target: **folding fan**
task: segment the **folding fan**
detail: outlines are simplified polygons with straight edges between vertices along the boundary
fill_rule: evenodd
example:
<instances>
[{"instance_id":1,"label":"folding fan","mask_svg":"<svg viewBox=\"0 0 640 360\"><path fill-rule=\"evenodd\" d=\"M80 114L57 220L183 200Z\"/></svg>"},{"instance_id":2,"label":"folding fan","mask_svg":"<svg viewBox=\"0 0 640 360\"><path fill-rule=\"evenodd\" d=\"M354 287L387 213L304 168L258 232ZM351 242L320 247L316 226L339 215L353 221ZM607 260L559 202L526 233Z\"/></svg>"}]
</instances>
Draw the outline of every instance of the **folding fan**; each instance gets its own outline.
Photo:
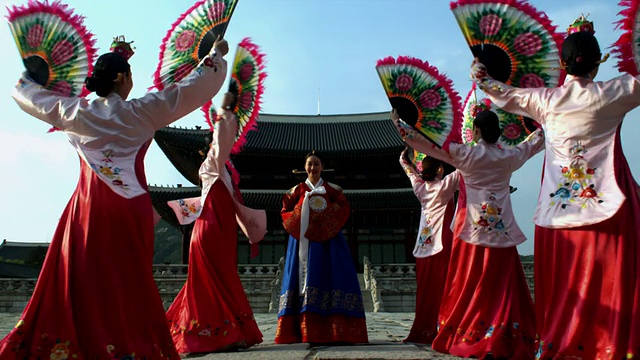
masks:
<instances>
[{"instance_id":1,"label":"folding fan","mask_svg":"<svg viewBox=\"0 0 640 360\"><path fill-rule=\"evenodd\" d=\"M545 14L538 11L524 0L458 0L451 3L451 9L473 54L486 66L488 73L494 79L515 87L554 87L563 83L565 75L563 70L559 69L560 50L563 38L555 29Z\"/></svg>"},{"instance_id":2,"label":"folding fan","mask_svg":"<svg viewBox=\"0 0 640 360\"><path fill-rule=\"evenodd\" d=\"M450 135L458 136L461 123L461 110L460 97L453 89L452 82L431 65L416 58L401 56L396 59L389 57L377 61L376 69L386 93L393 108L397 110L401 119L439 147L441 147Z\"/></svg>"},{"instance_id":3,"label":"folding fan","mask_svg":"<svg viewBox=\"0 0 640 360\"><path fill-rule=\"evenodd\" d=\"M200 0L178 18L166 35L162 43L159 57L160 61L154 74L154 86L160 91L169 84L177 82L190 73L209 52L218 36L223 37L238 0Z\"/></svg>"},{"instance_id":4,"label":"folding fan","mask_svg":"<svg viewBox=\"0 0 640 360\"><path fill-rule=\"evenodd\" d=\"M235 101L231 106L231 110L236 116L238 123L238 131L234 145L232 149L233 154L240 152L242 147L246 141L246 134L251 130L255 128L259 112L262 94L264 90L264 80L266 77L264 70L264 54L261 53L259 47L253 43L249 38L245 38L239 43L233 63L229 86L229 92L235 94ZM213 124L216 118L216 112L210 101L203 108L207 122L213 132Z\"/></svg>"},{"instance_id":5,"label":"folding fan","mask_svg":"<svg viewBox=\"0 0 640 360\"><path fill-rule=\"evenodd\" d=\"M406 158L418 173L421 173L423 169L422 168L422 161L426 156L426 154L420 152L410 147L408 147L406 153Z\"/></svg>"},{"instance_id":6,"label":"folding fan","mask_svg":"<svg viewBox=\"0 0 640 360\"><path fill-rule=\"evenodd\" d=\"M614 52L618 60L618 69L622 72L626 72L634 76L640 75L640 0L621 0L620 5L625 8L618 13L624 18L617 22L617 27L625 31L614 44Z\"/></svg>"},{"instance_id":7,"label":"folding fan","mask_svg":"<svg viewBox=\"0 0 640 360\"><path fill-rule=\"evenodd\" d=\"M83 17L74 14L72 10L58 1L53 2L30 0L26 6L14 6L9 9L7 16L10 28L29 77L34 81L50 90L56 91L64 96L84 96L89 93L84 87L85 78L91 74L96 53L94 36L83 26Z\"/></svg>"},{"instance_id":8,"label":"folding fan","mask_svg":"<svg viewBox=\"0 0 640 360\"><path fill-rule=\"evenodd\" d=\"M512 147L521 143L535 130L534 121L528 118L504 111L495 107L488 98L478 100L476 96L476 90L472 89L467 96L464 103L462 129L462 140L464 144L471 145L476 144L473 140L473 121L477 113L486 110L494 111L498 117L500 126L502 133L497 143L504 147Z\"/></svg>"}]
</instances>

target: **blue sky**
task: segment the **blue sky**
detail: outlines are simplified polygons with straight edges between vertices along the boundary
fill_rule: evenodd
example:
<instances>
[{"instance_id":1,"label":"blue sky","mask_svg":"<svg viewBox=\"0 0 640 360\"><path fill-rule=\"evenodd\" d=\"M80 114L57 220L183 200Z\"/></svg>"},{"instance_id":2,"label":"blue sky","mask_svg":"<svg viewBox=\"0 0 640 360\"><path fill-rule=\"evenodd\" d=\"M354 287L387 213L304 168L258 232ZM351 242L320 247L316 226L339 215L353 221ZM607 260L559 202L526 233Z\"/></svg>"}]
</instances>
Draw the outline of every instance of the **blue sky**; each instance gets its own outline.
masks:
<instances>
[{"instance_id":1,"label":"blue sky","mask_svg":"<svg viewBox=\"0 0 640 360\"><path fill-rule=\"evenodd\" d=\"M317 114L319 89L321 114L331 114L375 112L391 110L374 68L377 59L387 56L410 55L429 61L452 79L456 89L464 98L471 85L468 77L471 55L446 0L240 0L227 33L231 49L228 59L232 59L236 44L244 37L251 37L267 55L267 78L262 112L277 114ZM0 61L2 72L0 79L0 186L3 204L0 208L0 240L49 242L62 211L76 186L79 164L78 157L62 133L47 134L47 125L21 112L9 96L23 68L7 25L0 27L0 44L5 45ZM114 0L107 2L71 0L66 2L80 14L86 15L85 26L97 36L99 53L107 51L113 36L122 34L135 41L136 53L131 60L135 85L131 96L138 97L145 93L157 64L160 42L173 21L194 2L189 0L135 1ZM589 13L602 48L610 46L620 35L612 23L617 20L617 1L551 0L531 0L531 4L546 12L556 25L563 29L582 13ZM523 255L533 253L533 225L531 220L538 194L542 155L538 155L515 173L511 183L519 189L513 196L514 209L519 223L529 240L518 248ZM188 183L174 168L154 143L146 159L147 179L152 184ZM632 136L640 133L639 113L637 109L628 115L623 126L623 147L634 174L640 174L640 145ZM203 124L204 118L197 111L174 124L186 127ZM601 67L598 79L607 79L616 76L615 61L610 60ZM27 2L0 0L2 7Z\"/></svg>"}]
</instances>

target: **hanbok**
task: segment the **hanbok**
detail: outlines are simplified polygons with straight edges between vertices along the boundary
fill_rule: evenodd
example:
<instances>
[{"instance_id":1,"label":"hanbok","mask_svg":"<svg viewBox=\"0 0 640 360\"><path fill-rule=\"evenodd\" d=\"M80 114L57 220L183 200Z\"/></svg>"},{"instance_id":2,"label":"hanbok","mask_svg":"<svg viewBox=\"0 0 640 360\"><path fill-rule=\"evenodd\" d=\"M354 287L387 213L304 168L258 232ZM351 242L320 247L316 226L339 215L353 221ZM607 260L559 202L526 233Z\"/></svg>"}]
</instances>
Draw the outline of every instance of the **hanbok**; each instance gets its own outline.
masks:
<instances>
[{"instance_id":1,"label":"hanbok","mask_svg":"<svg viewBox=\"0 0 640 360\"><path fill-rule=\"evenodd\" d=\"M416 260L416 277L417 285L415 314L414 321L409 334L404 341L414 343L431 344L437 333L439 310L446 281L453 238L451 224L455 210L454 194L457 189L460 177L457 171L449 174L441 180L436 178L431 181L425 181L409 163L401 155L400 163L410 180L415 194L421 204L420 226L413 253Z\"/></svg>"},{"instance_id":2,"label":"hanbok","mask_svg":"<svg viewBox=\"0 0 640 360\"><path fill-rule=\"evenodd\" d=\"M533 133L522 143L508 150L480 139L475 147L448 142L441 150L411 129L406 129L406 142L418 151L451 164L459 170L461 178L454 230L454 240L449 266L450 274L447 278L440 309L438 333L431 346L434 350L462 357L473 357L482 358L488 355L498 358L523 359L533 359L535 352L535 317L530 293L516 246L527 240L515 221L511 206L509 181L513 172L519 168L531 157L543 149L544 140L540 130Z\"/></svg>"},{"instance_id":3,"label":"hanbok","mask_svg":"<svg viewBox=\"0 0 640 360\"><path fill-rule=\"evenodd\" d=\"M18 84L13 97L25 112L65 132L80 157L80 175L76 189L60 218L32 296L15 328L0 343L0 359L49 359L53 360L76 359L178 359L164 314L164 309L152 274L154 233L153 211L144 170L144 156L155 131L186 115L201 106L218 92L224 81L227 62L218 54L206 58L199 67L186 78L162 91L149 93L141 98L127 101L115 93L90 101L83 98L62 97L23 77Z\"/></svg>"},{"instance_id":4,"label":"hanbok","mask_svg":"<svg viewBox=\"0 0 640 360\"><path fill-rule=\"evenodd\" d=\"M277 344L306 342L315 344L328 343L368 343L366 322L361 292L356 271L349 249L341 231L350 214L350 206L340 187L320 180L314 187L309 180L291 189L283 198L282 218L284 227L290 234L279 303L278 322L275 340Z\"/></svg>"},{"instance_id":5,"label":"hanbok","mask_svg":"<svg viewBox=\"0 0 640 360\"><path fill-rule=\"evenodd\" d=\"M568 75L565 85L551 89L516 89L489 79L481 86L494 103L507 111L531 117L541 123L546 135L546 149L541 191L535 214L535 303L540 339L538 357L544 359L630 359L640 356L640 241L640 199L637 186L622 150L619 132L625 115L640 104L640 80L628 74L603 82Z\"/></svg>"}]
</instances>

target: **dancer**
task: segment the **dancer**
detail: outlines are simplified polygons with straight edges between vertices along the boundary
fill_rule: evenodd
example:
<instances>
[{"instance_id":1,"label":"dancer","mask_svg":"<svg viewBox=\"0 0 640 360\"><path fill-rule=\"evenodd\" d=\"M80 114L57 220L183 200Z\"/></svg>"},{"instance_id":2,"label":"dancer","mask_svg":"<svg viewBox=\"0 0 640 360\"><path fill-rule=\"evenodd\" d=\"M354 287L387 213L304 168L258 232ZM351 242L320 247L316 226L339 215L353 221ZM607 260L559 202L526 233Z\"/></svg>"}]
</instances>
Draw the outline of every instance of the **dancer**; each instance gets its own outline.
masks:
<instances>
[{"instance_id":1,"label":"dancer","mask_svg":"<svg viewBox=\"0 0 640 360\"><path fill-rule=\"evenodd\" d=\"M407 159L407 149L400 155L400 163L411 182L415 194L421 204L420 226L413 254L416 258L416 275L417 285L415 318L409 334L404 341L425 344L431 344L437 333L438 314L446 280L453 237L451 225L455 209L454 194L458 187L459 174L456 170L443 178L444 168L441 161L427 156L421 162L420 174L416 169Z\"/></svg>"},{"instance_id":2,"label":"dancer","mask_svg":"<svg viewBox=\"0 0 640 360\"><path fill-rule=\"evenodd\" d=\"M92 76L86 79L86 88L99 96L94 102L78 97L68 98L46 89L24 76L20 79L13 96L18 105L27 113L65 132L80 157L80 177L76 189L62 215L52 240L33 294L17 325L0 343L0 359L48 358L52 359L123 359L134 358L157 359L178 358L167 324L162 303L152 274L153 242L153 212L145 174L143 160L155 131L179 119L201 106L215 95L224 82L227 65L223 57L229 50L225 40L217 40L212 51L189 76L159 92L148 93L140 99L126 100L133 86L132 73L127 59L133 52L126 42L117 43L113 51L98 57Z\"/></svg>"},{"instance_id":3,"label":"dancer","mask_svg":"<svg viewBox=\"0 0 640 360\"><path fill-rule=\"evenodd\" d=\"M226 93L207 150L207 155L199 171L202 184L202 211L195 222L191 239L188 276L185 284L167 312L173 338L179 353L204 353L218 351L231 351L241 348L246 348L262 342L262 334L258 328L238 274L237 262L238 224L253 244L263 239L266 232L266 214L264 210L254 210L241 205L234 195L234 188L231 177L225 166L233 146L238 127L236 117L229 109L234 97L233 93ZM238 191L235 196L241 196Z\"/></svg>"},{"instance_id":4,"label":"dancer","mask_svg":"<svg viewBox=\"0 0 640 360\"><path fill-rule=\"evenodd\" d=\"M637 187L622 150L619 132L625 115L640 104L640 79L627 74L604 82L593 81L603 59L591 22L580 17L568 30L569 35L562 45L562 65L569 75L565 84L557 88L513 88L489 78L482 64L474 62L471 75L495 104L507 111L531 117L540 122L546 133L546 150L541 191L535 214L535 302L540 342L538 357L542 359L630 359L640 356L640 201L637 195Z\"/></svg>"},{"instance_id":5,"label":"dancer","mask_svg":"<svg viewBox=\"0 0 640 360\"><path fill-rule=\"evenodd\" d=\"M447 142L442 149L437 148L405 123L401 121L395 109L390 116L398 124L401 135L412 148L455 166L460 173L460 192L454 230L454 240L449 267L452 276L447 276L439 317L439 331L431 346L437 351L463 357L492 358L533 359L535 351L535 319L532 301L516 246L527 240L515 221L511 206L509 181L513 172L523 165L528 159L543 149L544 141L540 130L533 133L522 143L511 149L504 149L496 145L501 132L497 115L490 111L481 111L473 120L473 135L476 146L470 147L465 145Z\"/></svg>"},{"instance_id":6,"label":"dancer","mask_svg":"<svg viewBox=\"0 0 640 360\"><path fill-rule=\"evenodd\" d=\"M316 344L360 343L368 342L366 323L361 293L356 271L349 249L341 231L350 214L350 206L340 187L332 183L324 182L321 176L323 165L321 157L313 150L305 159L305 169L308 176L306 181L292 188L283 197L283 206L282 211L283 225L290 235L287 251L279 305L278 320L275 343L279 344L305 342Z\"/></svg>"}]
</instances>

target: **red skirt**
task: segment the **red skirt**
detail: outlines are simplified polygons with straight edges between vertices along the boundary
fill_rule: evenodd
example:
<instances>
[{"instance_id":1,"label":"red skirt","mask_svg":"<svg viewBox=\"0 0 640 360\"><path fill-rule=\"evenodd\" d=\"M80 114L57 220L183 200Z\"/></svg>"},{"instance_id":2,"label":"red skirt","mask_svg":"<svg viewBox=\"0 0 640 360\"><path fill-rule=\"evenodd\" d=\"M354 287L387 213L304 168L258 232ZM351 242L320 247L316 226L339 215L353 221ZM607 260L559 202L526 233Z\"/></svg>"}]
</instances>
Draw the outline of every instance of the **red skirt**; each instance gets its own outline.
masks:
<instances>
[{"instance_id":1,"label":"red skirt","mask_svg":"<svg viewBox=\"0 0 640 360\"><path fill-rule=\"evenodd\" d=\"M188 279L166 314L170 325L173 338L179 353L205 353L217 351L235 344L241 347L248 347L262 342L262 334L258 327L238 274L237 265L237 234L238 228L235 215L233 198L222 181L216 181L207 196L201 215L196 221L192 234L190 249Z\"/></svg>"},{"instance_id":2,"label":"red skirt","mask_svg":"<svg viewBox=\"0 0 640 360\"><path fill-rule=\"evenodd\" d=\"M442 238L443 248L441 252L429 257L416 259L416 277L417 285L415 315L414 321L408 336L404 341L408 342L424 344L431 344L437 333L438 321L438 316L443 293L445 286L452 245L453 235L449 225L451 222L455 209L455 204L452 200L448 205L445 213L444 224L442 231Z\"/></svg>"},{"instance_id":3,"label":"red skirt","mask_svg":"<svg viewBox=\"0 0 640 360\"><path fill-rule=\"evenodd\" d=\"M469 244L459 239L454 240L449 268L450 272L446 282L439 318L439 332L432 344L433 350L462 357L472 357L481 358L491 353L495 358L524 359L533 359L535 351L535 319L532 300L516 247L500 248L491 248Z\"/></svg>"},{"instance_id":4,"label":"red skirt","mask_svg":"<svg viewBox=\"0 0 640 360\"><path fill-rule=\"evenodd\" d=\"M149 193L128 200L116 194L81 160L80 178L76 189L62 215L52 240L33 294L16 327L0 343L0 360L17 359L124 359L131 356L148 360L178 358L164 315L164 309L152 273L153 244L154 240L152 208ZM136 161L139 182L145 185L143 163L145 149L141 149Z\"/></svg>"},{"instance_id":5,"label":"red skirt","mask_svg":"<svg viewBox=\"0 0 640 360\"><path fill-rule=\"evenodd\" d=\"M617 138L615 153L615 169L618 185L627 198L618 212L612 217L598 224L569 229L551 229L536 227L535 240L535 284L536 308L540 338L539 356L543 359L634 359L640 357L640 195Z\"/></svg>"}]
</instances>

